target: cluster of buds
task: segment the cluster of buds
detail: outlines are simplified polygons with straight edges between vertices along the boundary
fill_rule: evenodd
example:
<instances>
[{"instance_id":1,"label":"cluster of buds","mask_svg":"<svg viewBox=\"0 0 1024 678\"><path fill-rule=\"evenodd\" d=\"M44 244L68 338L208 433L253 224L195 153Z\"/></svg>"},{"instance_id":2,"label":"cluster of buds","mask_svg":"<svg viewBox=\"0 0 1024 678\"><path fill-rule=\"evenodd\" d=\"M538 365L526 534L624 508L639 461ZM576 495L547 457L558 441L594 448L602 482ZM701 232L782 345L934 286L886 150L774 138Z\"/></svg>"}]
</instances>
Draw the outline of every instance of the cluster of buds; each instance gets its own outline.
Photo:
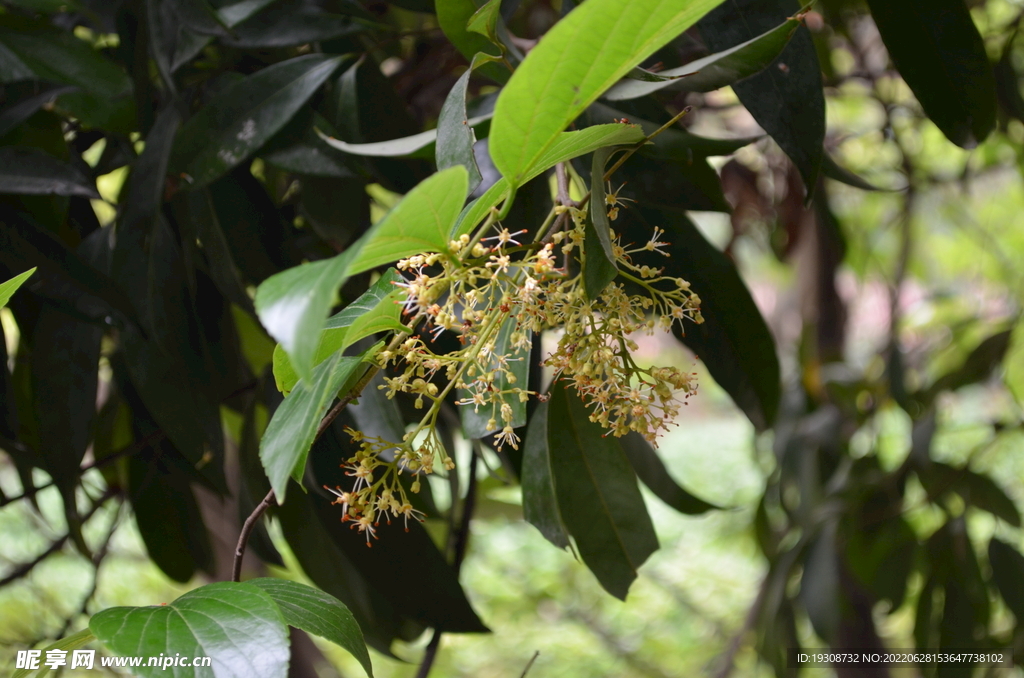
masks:
<instances>
[{"instance_id":1,"label":"cluster of buds","mask_svg":"<svg viewBox=\"0 0 1024 678\"><path fill-rule=\"evenodd\" d=\"M369 545L379 518L419 518L398 478L403 471L417 474L410 490L419 491L419 473L431 473L439 459L447 470L455 466L434 430L441 405L454 387L460 390L458 404L488 417L487 429L497 431L495 445L518 447L512 403L547 397L518 384L513 364L528 358L534 332L562 330L556 350L543 361L559 379L567 379L590 409L590 418L618 437L635 430L652 443L679 413L676 391L688 398L696 389L695 375L669 367L640 368L630 354L638 348L631 335L666 330L686 319L700 323L699 299L685 280L662 276L660 269L634 264L632 256L644 252L666 255L659 228L645 244L627 249L615 238L613 249L622 282L611 282L596 299L588 299L581 274L572 275L555 264L559 253L568 261L573 251L584 268L585 212L570 206L557 209L568 213L569 229L552 234L547 242L521 243L525 230L514 234L499 226L493 235L475 240L466 235L450 242L448 252L427 253L399 261L396 268L405 273L403 308L410 327L421 323L419 335L396 340L376 356L380 368L394 368L382 387L390 398L400 392L415 396L415 407L426 410L422 421L400 441L386 441L350 432L361 449L343 466L354 482L352 490L331 489L353 527L365 533ZM447 354L435 354L422 337L429 334L436 340L444 331L456 334L462 348Z\"/></svg>"}]
</instances>

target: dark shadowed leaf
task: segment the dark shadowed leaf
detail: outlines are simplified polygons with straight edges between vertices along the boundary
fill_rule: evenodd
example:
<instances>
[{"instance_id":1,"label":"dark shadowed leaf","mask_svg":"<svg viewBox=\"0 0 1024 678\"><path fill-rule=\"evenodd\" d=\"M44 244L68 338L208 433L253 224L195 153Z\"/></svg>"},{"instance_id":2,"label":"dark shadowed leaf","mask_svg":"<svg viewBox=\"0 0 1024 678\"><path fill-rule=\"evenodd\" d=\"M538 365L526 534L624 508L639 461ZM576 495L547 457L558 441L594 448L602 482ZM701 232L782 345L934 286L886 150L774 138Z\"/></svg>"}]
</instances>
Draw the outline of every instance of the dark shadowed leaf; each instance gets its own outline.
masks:
<instances>
[{"instance_id":1,"label":"dark shadowed leaf","mask_svg":"<svg viewBox=\"0 0 1024 678\"><path fill-rule=\"evenodd\" d=\"M708 511L722 508L698 498L679 485L671 476L657 452L640 434L632 432L620 438L621 446L632 467L641 481L661 500L681 513L689 515L699 515Z\"/></svg>"},{"instance_id":2,"label":"dark shadowed leaf","mask_svg":"<svg viewBox=\"0 0 1024 678\"><path fill-rule=\"evenodd\" d=\"M836 541L836 524L834 520L826 523L806 551L803 567L799 597L818 636L830 643L835 642L840 620L840 581L839 562Z\"/></svg>"},{"instance_id":3,"label":"dark shadowed leaf","mask_svg":"<svg viewBox=\"0 0 1024 678\"><path fill-rule=\"evenodd\" d=\"M311 3L306 0L285 0L275 2L268 8L233 26L229 36L221 39L226 45L243 48L275 48L299 45L355 34L367 30L365 20L357 20L352 17L327 12L316 3Z\"/></svg>"},{"instance_id":4,"label":"dark shadowed leaf","mask_svg":"<svg viewBox=\"0 0 1024 678\"><path fill-rule=\"evenodd\" d=\"M219 177L251 155L284 126L313 93L319 88L341 62L341 58L310 54L273 65L226 87L184 125L180 133L171 165L174 174L188 174L187 184L193 188L202 187Z\"/></svg>"},{"instance_id":5,"label":"dark shadowed leaf","mask_svg":"<svg viewBox=\"0 0 1024 678\"><path fill-rule=\"evenodd\" d=\"M1019 550L994 537L990 541L988 551L989 562L992 569L992 578L1001 596L1018 621L1024 618L1024 557Z\"/></svg>"},{"instance_id":6,"label":"dark shadowed leaf","mask_svg":"<svg viewBox=\"0 0 1024 678\"><path fill-rule=\"evenodd\" d=\"M760 431L771 425L778 407L781 385L774 340L749 291L732 261L708 242L685 215L666 211L641 210L647 223L664 227L671 257L662 261L667 274L688 280L701 299L701 307L705 322L699 325L687 322L682 340L706 366L717 383L724 388ZM637 232L634 241L650 235ZM675 325L674 332L679 336L679 328Z\"/></svg>"},{"instance_id":7,"label":"dark shadowed leaf","mask_svg":"<svg viewBox=\"0 0 1024 678\"><path fill-rule=\"evenodd\" d=\"M76 168L34 147L0 147L0 193L7 193L27 195L47 195L80 196L96 199L101 198L92 181Z\"/></svg>"},{"instance_id":8,"label":"dark shadowed leaf","mask_svg":"<svg viewBox=\"0 0 1024 678\"><path fill-rule=\"evenodd\" d=\"M167 576L176 581L184 583L192 579L198 569L210 573L214 570L213 554L197 501L187 478L174 465L172 457L177 454L165 439L128 459L129 494L138 528L150 557Z\"/></svg>"},{"instance_id":9,"label":"dark shadowed leaf","mask_svg":"<svg viewBox=\"0 0 1024 678\"><path fill-rule=\"evenodd\" d=\"M93 616L90 621L90 629L101 642L117 654L125 656L163 656L211 657L213 661L210 668L140 666L136 670L141 677L204 678L214 675L218 678L285 678L288 672L289 644L287 629L281 611L271 597L258 587L239 582L219 582L198 588L163 606L109 608Z\"/></svg>"},{"instance_id":10,"label":"dark shadowed leaf","mask_svg":"<svg viewBox=\"0 0 1024 678\"><path fill-rule=\"evenodd\" d=\"M586 225L584 244L584 289L589 299L596 300L607 285L617 276L618 272L613 248L606 196L604 176L607 161L615 148L607 147L596 151L593 156L591 170L591 195L589 205L590 218Z\"/></svg>"},{"instance_id":11,"label":"dark shadowed leaf","mask_svg":"<svg viewBox=\"0 0 1024 678\"><path fill-rule=\"evenodd\" d=\"M996 85L994 73L987 56L985 45L973 21L967 5L960 0L868 0L872 15L892 60L928 115L950 141L964 148L973 148L987 137L996 124Z\"/></svg>"},{"instance_id":12,"label":"dark shadowed leaf","mask_svg":"<svg viewBox=\"0 0 1024 678\"><path fill-rule=\"evenodd\" d=\"M764 70L732 86L741 101L761 127L765 129L797 166L809 192L813 191L822 164L825 127L825 107L822 80L817 54L809 31L801 26L776 59ZM698 26L710 50L720 52L749 40L780 25L801 9L798 0L726 0L699 22Z\"/></svg>"},{"instance_id":13,"label":"dark shadowed leaf","mask_svg":"<svg viewBox=\"0 0 1024 678\"><path fill-rule=\"evenodd\" d=\"M624 600L640 566L658 547L658 541L638 487L635 475L618 442L598 424L589 421L589 413L576 393L560 382L552 385L547 424L548 447L556 498L564 524L573 538L582 559L609 593Z\"/></svg>"},{"instance_id":14,"label":"dark shadowed leaf","mask_svg":"<svg viewBox=\"0 0 1024 678\"><path fill-rule=\"evenodd\" d=\"M548 403L541 403L536 409L530 420L524 444L524 453L522 467L522 485L524 518L531 524L535 526L548 541L561 549L569 546L568 536L560 514L554 488L551 467L551 451L548 445Z\"/></svg>"},{"instance_id":15,"label":"dark shadowed leaf","mask_svg":"<svg viewBox=\"0 0 1024 678\"><path fill-rule=\"evenodd\" d=\"M281 610L285 623L333 642L351 653L361 664L369 676L373 676L371 662L361 630L351 612L341 601L327 593L300 583L280 579L260 578L245 582L261 589L271 597Z\"/></svg>"},{"instance_id":16,"label":"dark shadowed leaf","mask_svg":"<svg viewBox=\"0 0 1024 678\"><path fill-rule=\"evenodd\" d=\"M474 156L473 148L476 138L472 128L468 123L468 116L466 110L466 96L470 76L476 67L491 60L490 55L478 54L473 58L470 66L455 83L445 100L438 119L436 147L436 162L439 170L458 165L465 167L468 173L468 190L472 191L480 182L482 178Z\"/></svg>"}]
</instances>

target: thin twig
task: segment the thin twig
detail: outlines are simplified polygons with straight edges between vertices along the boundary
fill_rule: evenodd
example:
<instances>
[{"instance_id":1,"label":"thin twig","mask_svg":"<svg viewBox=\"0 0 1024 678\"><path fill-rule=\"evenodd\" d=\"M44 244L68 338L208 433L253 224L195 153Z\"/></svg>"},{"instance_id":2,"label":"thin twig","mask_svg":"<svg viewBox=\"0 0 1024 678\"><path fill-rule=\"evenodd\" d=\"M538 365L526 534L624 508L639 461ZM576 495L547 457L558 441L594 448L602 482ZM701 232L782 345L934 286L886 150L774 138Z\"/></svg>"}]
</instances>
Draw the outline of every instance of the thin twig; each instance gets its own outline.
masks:
<instances>
[{"instance_id":1,"label":"thin twig","mask_svg":"<svg viewBox=\"0 0 1024 678\"><path fill-rule=\"evenodd\" d=\"M118 510L114 517L101 545L94 553L92 563L94 568L91 586L83 598L78 612L67 617L61 630L56 634L56 638L63 638L68 632L73 621L78 617L87 614L89 605L96 593L98 588L100 567L108 553L111 541L120 524L121 511ZM119 508L123 508L123 502Z\"/></svg>"},{"instance_id":2,"label":"thin twig","mask_svg":"<svg viewBox=\"0 0 1024 678\"><path fill-rule=\"evenodd\" d=\"M243 558L248 540L259 519L272 503L276 503L274 496L274 491L272 488L259 504L255 508L247 518L241 529L233 560L232 579L233 582L239 582Z\"/></svg>"},{"instance_id":3,"label":"thin twig","mask_svg":"<svg viewBox=\"0 0 1024 678\"><path fill-rule=\"evenodd\" d=\"M34 559L17 567L0 581L1 588L29 574L37 565L50 556L59 551L70 537L70 533L66 533L54 541L47 549ZM112 497L120 493L120 488L110 488L94 504L82 519L83 524L90 519L101 506Z\"/></svg>"},{"instance_id":4,"label":"thin twig","mask_svg":"<svg viewBox=\"0 0 1024 678\"><path fill-rule=\"evenodd\" d=\"M524 669L519 678L525 678L530 669L540 654L540 650L534 652L533 656L531 658Z\"/></svg>"}]
</instances>

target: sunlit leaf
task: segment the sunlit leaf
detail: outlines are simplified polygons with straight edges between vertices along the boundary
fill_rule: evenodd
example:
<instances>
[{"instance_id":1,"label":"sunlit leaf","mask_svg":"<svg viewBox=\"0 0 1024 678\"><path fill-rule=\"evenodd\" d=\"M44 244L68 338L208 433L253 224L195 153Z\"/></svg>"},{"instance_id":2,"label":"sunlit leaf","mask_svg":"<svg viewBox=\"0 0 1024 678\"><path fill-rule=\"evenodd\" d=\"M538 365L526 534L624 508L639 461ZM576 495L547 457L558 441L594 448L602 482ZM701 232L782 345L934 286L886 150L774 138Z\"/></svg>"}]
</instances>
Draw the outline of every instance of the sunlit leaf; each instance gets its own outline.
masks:
<instances>
[{"instance_id":1,"label":"sunlit leaf","mask_svg":"<svg viewBox=\"0 0 1024 678\"><path fill-rule=\"evenodd\" d=\"M0 308L6 306L8 302L13 295L28 279L37 269L34 267L0 284Z\"/></svg>"},{"instance_id":2,"label":"sunlit leaf","mask_svg":"<svg viewBox=\"0 0 1024 678\"><path fill-rule=\"evenodd\" d=\"M35 195L81 196L94 199L100 198L94 183L75 167L58 159L35 147L10 147L0 147L0 193Z\"/></svg>"}]
</instances>

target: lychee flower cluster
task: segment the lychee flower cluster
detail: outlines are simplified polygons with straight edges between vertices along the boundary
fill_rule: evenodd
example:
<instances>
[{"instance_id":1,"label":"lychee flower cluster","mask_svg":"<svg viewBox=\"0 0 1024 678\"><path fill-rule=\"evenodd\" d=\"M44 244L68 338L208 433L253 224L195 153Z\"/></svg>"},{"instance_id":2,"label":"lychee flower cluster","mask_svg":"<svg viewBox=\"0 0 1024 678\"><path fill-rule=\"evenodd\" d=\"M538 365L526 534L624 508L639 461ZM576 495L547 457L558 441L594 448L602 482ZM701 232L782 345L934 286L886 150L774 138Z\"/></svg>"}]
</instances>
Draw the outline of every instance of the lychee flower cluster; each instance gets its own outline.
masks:
<instances>
[{"instance_id":1,"label":"lychee flower cluster","mask_svg":"<svg viewBox=\"0 0 1024 678\"><path fill-rule=\"evenodd\" d=\"M378 367L392 369L381 388L391 397L400 392L414 396L415 407L426 410L422 420L399 441L386 441L351 432L360 450L343 468L355 480L351 491L332 490L347 519L371 541L379 518L419 518L399 481L400 472L431 473L439 462L448 470L455 466L434 429L440 408L453 389L459 389L457 403L487 417L487 429L495 432L494 445L518 447L520 440L514 429L513 403L546 397L517 382L514 364L529 358L533 333L561 329L557 347L542 363L554 369L555 379L567 380L589 408L590 418L618 437L634 430L653 443L679 413L678 391L688 398L696 389L695 375L670 367L641 368L631 357L637 346L631 335L666 330L686 319L700 323L699 298L684 280L662 276L660 269L633 263L633 256L645 252L668 256L658 228L646 244L623 247L615 236L613 249L619 274L594 300L587 297L581 272L568 272L587 265L583 246L586 214L575 207L557 207L554 214L567 212L569 228L538 242L526 243L524 231L513 233L497 225L488 237L464 235L450 242L448 251L421 254L398 262L397 268L405 274L402 304L408 327L419 327L417 334L395 340L377 355ZM447 331L456 335L462 349L448 354L435 354L424 337L436 338ZM410 490L419 491L418 474Z\"/></svg>"}]
</instances>

